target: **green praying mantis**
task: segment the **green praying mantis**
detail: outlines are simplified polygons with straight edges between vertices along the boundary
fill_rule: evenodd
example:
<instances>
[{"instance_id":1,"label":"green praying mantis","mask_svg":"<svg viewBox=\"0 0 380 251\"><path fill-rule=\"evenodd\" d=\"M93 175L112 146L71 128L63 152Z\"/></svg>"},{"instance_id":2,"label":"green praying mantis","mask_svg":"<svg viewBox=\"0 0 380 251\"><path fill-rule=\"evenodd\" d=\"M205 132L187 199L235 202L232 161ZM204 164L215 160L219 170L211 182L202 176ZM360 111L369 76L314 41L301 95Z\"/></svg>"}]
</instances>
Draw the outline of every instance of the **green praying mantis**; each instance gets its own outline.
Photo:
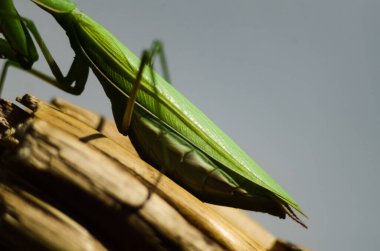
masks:
<instances>
[{"instance_id":1,"label":"green praying mantis","mask_svg":"<svg viewBox=\"0 0 380 251\"><path fill-rule=\"evenodd\" d=\"M73 0L30 0L51 14L66 32L71 46L76 56L66 76L62 74L32 22L19 16L11 0L1 0L0 7L1 31L4 35L4 39L0 40L0 55L8 59L0 83L2 87L7 67L11 65L22 68L67 92L78 95L83 91L90 67L98 79L111 102L116 125L121 133L128 135L142 158L162 169L178 183L206 202L245 209L264 212L283 218L287 215L302 225L305 226L291 208L306 216L293 198L279 185L229 137L168 82L168 73L161 43L155 41L150 50L144 51L141 60L128 49L103 27L77 8ZM33 41L30 34L34 37L48 63L54 78L33 69L32 66L38 57ZM153 70L153 57L160 55L164 78Z\"/></svg>"}]
</instances>

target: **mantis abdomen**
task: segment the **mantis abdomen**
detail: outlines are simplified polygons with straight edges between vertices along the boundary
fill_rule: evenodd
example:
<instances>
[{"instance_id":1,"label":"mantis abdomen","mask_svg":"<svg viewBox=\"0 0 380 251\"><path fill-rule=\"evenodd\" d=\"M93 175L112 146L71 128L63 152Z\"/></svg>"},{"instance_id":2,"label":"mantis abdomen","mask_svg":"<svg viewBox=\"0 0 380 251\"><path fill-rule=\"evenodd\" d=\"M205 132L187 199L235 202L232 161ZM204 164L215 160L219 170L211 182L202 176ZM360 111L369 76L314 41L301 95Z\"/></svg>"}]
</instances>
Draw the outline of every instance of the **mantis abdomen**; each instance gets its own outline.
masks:
<instances>
[{"instance_id":1,"label":"mantis abdomen","mask_svg":"<svg viewBox=\"0 0 380 251\"><path fill-rule=\"evenodd\" d=\"M237 184L245 184L249 181L244 181L244 177L238 176L235 172L232 177L228 172L229 169L225 167L205 154L199 149L188 142L171 128L167 126L150 114L139 107L136 107L133 116L129 136L140 155L149 162L160 168L182 186L206 202L227 205L244 209L265 212L284 218L286 214L284 209L270 194L270 192L259 186L253 187L251 183L248 191Z\"/></svg>"}]
</instances>

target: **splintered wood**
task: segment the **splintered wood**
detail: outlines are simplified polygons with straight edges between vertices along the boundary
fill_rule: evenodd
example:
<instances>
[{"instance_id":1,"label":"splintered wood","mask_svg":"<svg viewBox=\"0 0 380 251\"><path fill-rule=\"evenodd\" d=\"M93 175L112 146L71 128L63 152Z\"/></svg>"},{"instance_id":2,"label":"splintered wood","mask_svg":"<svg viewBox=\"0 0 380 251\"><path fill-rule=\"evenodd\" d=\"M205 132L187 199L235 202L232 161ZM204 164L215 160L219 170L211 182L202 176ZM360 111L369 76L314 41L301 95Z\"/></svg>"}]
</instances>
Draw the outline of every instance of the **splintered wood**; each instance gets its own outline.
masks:
<instances>
[{"instance_id":1,"label":"splintered wood","mask_svg":"<svg viewBox=\"0 0 380 251\"><path fill-rule=\"evenodd\" d=\"M252 222L254 231L242 231L237 226L190 194L144 161L140 159L127 137L120 135L112 123L95 114L61 100L56 100L50 105L32 96L26 95L19 100L26 108L21 108L4 100L0 101L0 152L1 156L0 183L0 250L7 250L296 250L297 247L285 244L279 247L279 241L259 226Z\"/></svg>"}]
</instances>

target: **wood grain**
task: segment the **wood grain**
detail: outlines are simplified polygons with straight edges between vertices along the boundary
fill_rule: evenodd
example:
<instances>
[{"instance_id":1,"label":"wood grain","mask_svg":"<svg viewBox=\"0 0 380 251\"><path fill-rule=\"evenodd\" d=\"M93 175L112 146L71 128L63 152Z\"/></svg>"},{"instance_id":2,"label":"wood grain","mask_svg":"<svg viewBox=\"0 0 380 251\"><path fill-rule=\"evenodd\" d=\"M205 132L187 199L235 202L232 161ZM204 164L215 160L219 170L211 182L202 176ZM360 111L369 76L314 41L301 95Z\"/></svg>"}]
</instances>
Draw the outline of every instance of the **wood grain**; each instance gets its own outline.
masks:
<instances>
[{"instance_id":1,"label":"wood grain","mask_svg":"<svg viewBox=\"0 0 380 251\"><path fill-rule=\"evenodd\" d=\"M18 100L26 107L22 108L8 102L0 101L0 151L2 159L0 196L1 212L0 233L4 231L11 234L0 235L0 241L7 249L16 243L27 243L32 251L42 247L46 250L65 250L52 245L48 240L52 240L55 245L63 245L67 242L68 250L283 250L274 248L278 240L262 228L262 234L255 230L253 234L241 229L240 224L233 223L207 205L203 203L138 157L128 138L119 134L112 122L104 119L98 115L59 99L54 101L52 106L32 96L27 95ZM19 219L28 212L30 218L25 218L28 226L14 227L10 215L20 215L14 218ZM34 224L32 218L42 224ZM27 241L17 242L18 239ZM11 227L13 231L7 232Z\"/></svg>"}]
</instances>

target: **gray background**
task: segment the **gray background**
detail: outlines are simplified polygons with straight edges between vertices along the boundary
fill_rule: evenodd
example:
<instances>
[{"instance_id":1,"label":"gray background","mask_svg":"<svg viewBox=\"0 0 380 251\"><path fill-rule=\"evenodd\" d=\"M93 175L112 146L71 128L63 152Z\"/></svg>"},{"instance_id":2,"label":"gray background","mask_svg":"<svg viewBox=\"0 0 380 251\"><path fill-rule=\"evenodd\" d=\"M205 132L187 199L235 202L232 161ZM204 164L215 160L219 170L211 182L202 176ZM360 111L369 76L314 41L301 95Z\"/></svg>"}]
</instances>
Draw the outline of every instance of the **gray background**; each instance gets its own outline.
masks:
<instances>
[{"instance_id":1,"label":"gray background","mask_svg":"<svg viewBox=\"0 0 380 251\"><path fill-rule=\"evenodd\" d=\"M131 1L77 0L80 8L113 32L121 41L138 54L155 38L163 39L174 85L198 106L224 130L285 188L297 200L309 217L307 231L288 219L284 221L264 214L252 213L255 218L277 235L316 250L377 250L379 236L379 167L379 84L380 73L379 1L352 1L348 0L304 1ZM84 93L79 97L70 96L52 87L41 85L39 81L20 71L11 70L3 94L5 98L10 99L28 92L46 99L56 96L60 96L112 118L109 103L96 79L92 76ZM21 14L35 20L48 45L63 68L67 69L73 56L64 33L50 16L28 1L14 0ZM35 66L47 72L47 66L43 61Z\"/></svg>"}]
</instances>

